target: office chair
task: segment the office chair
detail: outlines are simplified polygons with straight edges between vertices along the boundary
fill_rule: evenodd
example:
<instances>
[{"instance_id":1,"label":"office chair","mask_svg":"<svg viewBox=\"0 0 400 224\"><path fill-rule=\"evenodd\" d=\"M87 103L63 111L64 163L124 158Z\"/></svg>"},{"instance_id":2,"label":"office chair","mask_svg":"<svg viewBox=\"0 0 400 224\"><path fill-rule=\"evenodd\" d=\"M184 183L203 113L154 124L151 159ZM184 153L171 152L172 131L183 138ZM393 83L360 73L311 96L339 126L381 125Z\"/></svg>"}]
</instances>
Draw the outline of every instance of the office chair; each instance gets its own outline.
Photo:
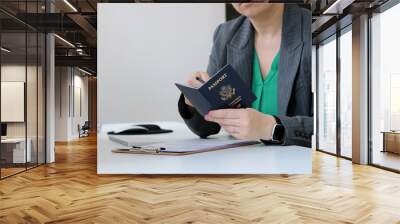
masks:
<instances>
[{"instance_id":1,"label":"office chair","mask_svg":"<svg viewBox=\"0 0 400 224\"><path fill-rule=\"evenodd\" d=\"M89 136L89 132L90 126L89 121L85 121L85 122L80 128L80 125L78 125L79 137L79 138L84 137L85 137Z\"/></svg>"}]
</instances>

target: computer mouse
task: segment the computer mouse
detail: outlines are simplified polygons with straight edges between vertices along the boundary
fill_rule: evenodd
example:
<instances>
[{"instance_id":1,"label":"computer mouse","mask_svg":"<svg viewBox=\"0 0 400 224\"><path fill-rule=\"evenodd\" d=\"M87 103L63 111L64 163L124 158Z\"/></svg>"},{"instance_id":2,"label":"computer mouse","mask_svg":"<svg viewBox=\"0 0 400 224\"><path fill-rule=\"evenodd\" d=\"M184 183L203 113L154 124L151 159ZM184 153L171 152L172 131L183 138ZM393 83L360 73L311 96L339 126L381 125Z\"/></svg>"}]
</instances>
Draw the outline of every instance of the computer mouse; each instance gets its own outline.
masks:
<instances>
[{"instance_id":1,"label":"computer mouse","mask_svg":"<svg viewBox=\"0 0 400 224\"><path fill-rule=\"evenodd\" d=\"M117 135L133 135L152 134L156 134L167 133L172 132L172 130L164 129L160 128L160 126L152 124L141 124L139 125L131 125L123 126L112 131L108 132L108 134Z\"/></svg>"},{"instance_id":2,"label":"computer mouse","mask_svg":"<svg viewBox=\"0 0 400 224\"><path fill-rule=\"evenodd\" d=\"M148 133L148 129L144 127L136 125L130 125L128 126L124 126L109 132L108 133L108 134L125 135L131 135L144 134Z\"/></svg>"}]
</instances>

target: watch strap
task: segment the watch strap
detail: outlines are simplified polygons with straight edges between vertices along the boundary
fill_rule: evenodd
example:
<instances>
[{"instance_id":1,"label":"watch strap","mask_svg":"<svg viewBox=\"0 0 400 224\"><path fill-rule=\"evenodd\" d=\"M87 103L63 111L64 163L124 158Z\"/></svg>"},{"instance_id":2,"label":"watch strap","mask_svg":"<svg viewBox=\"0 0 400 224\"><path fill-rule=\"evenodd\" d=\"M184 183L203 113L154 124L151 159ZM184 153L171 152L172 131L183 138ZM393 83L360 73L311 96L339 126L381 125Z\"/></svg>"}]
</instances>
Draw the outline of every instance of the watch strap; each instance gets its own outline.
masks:
<instances>
[{"instance_id":1,"label":"watch strap","mask_svg":"<svg viewBox=\"0 0 400 224\"><path fill-rule=\"evenodd\" d=\"M283 126L280 119L276 116L273 116L276 122L276 123L272 131L272 135L271 138L273 139L269 140L265 140L261 139L259 140L265 144L282 144L283 142L283 138L281 139L274 139L274 137L277 124L278 125L282 127L283 127Z\"/></svg>"}]
</instances>

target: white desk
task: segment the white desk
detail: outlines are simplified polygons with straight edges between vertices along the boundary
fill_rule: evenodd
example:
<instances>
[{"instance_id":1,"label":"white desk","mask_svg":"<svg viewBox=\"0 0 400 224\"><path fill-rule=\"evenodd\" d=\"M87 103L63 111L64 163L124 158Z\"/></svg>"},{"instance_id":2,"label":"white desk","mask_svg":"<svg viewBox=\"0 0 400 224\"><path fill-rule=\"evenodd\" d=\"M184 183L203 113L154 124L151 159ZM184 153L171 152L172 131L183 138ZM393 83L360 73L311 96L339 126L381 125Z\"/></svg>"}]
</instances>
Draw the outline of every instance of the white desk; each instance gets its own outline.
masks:
<instances>
[{"instance_id":1,"label":"white desk","mask_svg":"<svg viewBox=\"0 0 400 224\"><path fill-rule=\"evenodd\" d=\"M98 174L310 174L312 171L312 149L295 146L266 146L262 144L222 150L183 156L149 155L113 153L110 150L124 146L109 140L107 132L118 127L123 124L106 124L101 127L98 133L97 154L97 170ZM173 133L142 136L133 136L140 141L145 140L153 141L182 139L195 137L185 125L184 123L172 122L142 122L145 123L154 123L159 124L162 128L175 130Z\"/></svg>"},{"instance_id":2,"label":"white desk","mask_svg":"<svg viewBox=\"0 0 400 224\"><path fill-rule=\"evenodd\" d=\"M12 150L13 151L12 156L12 163L20 163L31 162L31 150L32 142L30 138L24 139L26 138L4 138L6 139L1 139L1 144L6 145L12 145L14 146ZM27 146L25 151L25 145L27 145ZM27 144L26 143L27 140Z\"/></svg>"}]
</instances>

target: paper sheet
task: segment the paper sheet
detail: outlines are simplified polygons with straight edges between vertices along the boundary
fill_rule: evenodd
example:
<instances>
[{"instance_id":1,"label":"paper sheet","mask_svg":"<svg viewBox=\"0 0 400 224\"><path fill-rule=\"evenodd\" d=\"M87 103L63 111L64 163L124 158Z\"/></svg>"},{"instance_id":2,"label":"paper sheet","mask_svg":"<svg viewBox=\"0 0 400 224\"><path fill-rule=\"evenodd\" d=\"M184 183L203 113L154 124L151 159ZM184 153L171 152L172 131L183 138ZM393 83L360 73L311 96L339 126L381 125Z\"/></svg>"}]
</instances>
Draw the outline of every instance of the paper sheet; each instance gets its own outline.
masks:
<instances>
[{"instance_id":1,"label":"paper sheet","mask_svg":"<svg viewBox=\"0 0 400 224\"><path fill-rule=\"evenodd\" d=\"M145 148L165 148L164 152L189 152L202 151L210 149L214 149L229 148L260 143L256 141L243 140L239 140L226 138L216 139L199 139L190 139L175 141L169 141L161 142L153 144L143 145L140 147Z\"/></svg>"}]
</instances>

